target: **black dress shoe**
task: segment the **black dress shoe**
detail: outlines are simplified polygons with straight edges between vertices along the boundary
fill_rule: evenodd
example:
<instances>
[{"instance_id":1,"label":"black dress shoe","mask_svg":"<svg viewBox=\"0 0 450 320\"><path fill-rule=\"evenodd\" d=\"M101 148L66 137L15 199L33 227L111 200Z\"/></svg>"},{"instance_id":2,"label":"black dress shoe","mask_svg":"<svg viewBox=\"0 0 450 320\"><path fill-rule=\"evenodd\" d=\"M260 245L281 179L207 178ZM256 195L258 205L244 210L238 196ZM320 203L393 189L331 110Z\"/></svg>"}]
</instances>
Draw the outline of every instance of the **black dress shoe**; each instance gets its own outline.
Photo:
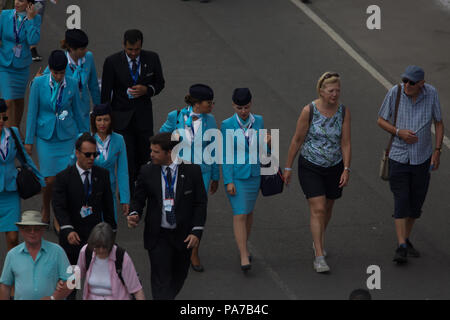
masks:
<instances>
[{"instance_id":1,"label":"black dress shoe","mask_svg":"<svg viewBox=\"0 0 450 320\"><path fill-rule=\"evenodd\" d=\"M248 265L241 265L241 270L245 273L247 273L250 269L251 271L251 264L246 264Z\"/></svg>"},{"instance_id":2,"label":"black dress shoe","mask_svg":"<svg viewBox=\"0 0 450 320\"><path fill-rule=\"evenodd\" d=\"M406 264L407 262L407 248L399 247L396 250L395 255L393 261L397 263L398 264Z\"/></svg>"},{"instance_id":3,"label":"black dress shoe","mask_svg":"<svg viewBox=\"0 0 450 320\"><path fill-rule=\"evenodd\" d=\"M199 265L195 265L191 264L192 269L197 272L204 272L204 268L201 264Z\"/></svg>"},{"instance_id":4,"label":"black dress shoe","mask_svg":"<svg viewBox=\"0 0 450 320\"><path fill-rule=\"evenodd\" d=\"M250 263L251 263L253 258L252 255L249 255L248 258Z\"/></svg>"}]
</instances>

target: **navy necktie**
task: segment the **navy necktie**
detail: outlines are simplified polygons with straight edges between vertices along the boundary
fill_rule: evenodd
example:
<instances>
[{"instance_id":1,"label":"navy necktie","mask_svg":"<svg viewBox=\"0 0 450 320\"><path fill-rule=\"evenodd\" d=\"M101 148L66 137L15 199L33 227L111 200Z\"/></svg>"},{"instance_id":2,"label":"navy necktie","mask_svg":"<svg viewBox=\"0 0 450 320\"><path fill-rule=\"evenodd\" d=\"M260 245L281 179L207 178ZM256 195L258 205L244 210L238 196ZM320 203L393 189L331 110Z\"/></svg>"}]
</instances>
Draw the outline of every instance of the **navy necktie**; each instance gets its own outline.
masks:
<instances>
[{"instance_id":1,"label":"navy necktie","mask_svg":"<svg viewBox=\"0 0 450 320\"><path fill-rule=\"evenodd\" d=\"M136 59L132 59L132 70L133 74L136 74L138 70L138 67Z\"/></svg>"},{"instance_id":2,"label":"navy necktie","mask_svg":"<svg viewBox=\"0 0 450 320\"><path fill-rule=\"evenodd\" d=\"M166 174L167 182L165 186L165 198L168 199L174 199L174 191L172 187L172 176L170 167L166 167ZM175 213L174 206L172 206L171 211L165 211L166 215L166 219L167 221L170 225L174 225L176 222L176 218Z\"/></svg>"},{"instance_id":3,"label":"navy necktie","mask_svg":"<svg viewBox=\"0 0 450 320\"><path fill-rule=\"evenodd\" d=\"M85 203L87 206L89 195L90 186L89 177L89 171L85 171L83 174L85 175L84 185L85 197L86 200L84 201L87 203Z\"/></svg>"}]
</instances>

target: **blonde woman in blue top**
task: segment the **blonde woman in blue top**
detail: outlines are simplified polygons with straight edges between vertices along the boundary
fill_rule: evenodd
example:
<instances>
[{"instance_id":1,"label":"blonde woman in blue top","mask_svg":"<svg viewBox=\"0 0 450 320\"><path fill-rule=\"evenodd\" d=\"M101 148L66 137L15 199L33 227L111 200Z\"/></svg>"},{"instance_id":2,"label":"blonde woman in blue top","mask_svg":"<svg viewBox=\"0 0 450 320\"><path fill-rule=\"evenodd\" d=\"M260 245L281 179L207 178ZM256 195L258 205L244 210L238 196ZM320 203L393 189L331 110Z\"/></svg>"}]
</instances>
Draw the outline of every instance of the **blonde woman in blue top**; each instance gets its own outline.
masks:
<instances>
[{"instance_id":1,"label":"blonde woman in blue top","mask_svg":"<svg viewBox=\"0 0 450 320\"><path fill-rule=\"evenodd\" d=\"M34 1L26 0L15 0L15 9L1 11L0 19L0 97L3 98L8 106L9 125L19 127L22 117L24 109L24 99L29 76L29 67L32 61L30 46L38 43L40 39L40 31L41 19L34 7Z\"/></svg>"},{"instance_id":2,"label":"blonde woman in blue top","mask_svg":"<svg viewBox=\"0 0 450 320\"><path fill-rule=\"evenodd\" d=\"M83 120L88 126L90 122L91 100L92 100L94 106L100 104L100 93L96 69L93 54L87 48L89 41L87 34L81 30L77 29L66 30L65 38L62 42L62 47L66 52L68 63L66 70L66 76L74 78L77 81L82 105ZM45 74L51 73L48 66L44 73Z\"/></svg>"},{"instance_id":3,"label":"blonde woman in blue top","mask_svg":"<svg viewBox=\"0 0 450 320\"><path fill-rule=\"evenodd\" d=\"M21 158L17 157L17 148L22 148L24 154L28 165L33 171L39 179L42 186L45 186L44 179L38 171L32 160L25 151L24 147L21 142L18 130L16 127L6 128L6 123L8 120L6 102L0 98L0 232L5 232L6 236L6 246L8 251L18 244L18 229L15 223L20 221L21 204L17 189L16 179L17 175L17 171L15 163L16 158L21 161ZM13 130L21 146L16 146L14 138L10 135Z\"/></svg>"},{"instance_id":4,"label":"blonde woman in blue top","mask_svg":"<svg viewBox=\"0 0 450 320\"><path fill-rule=\"evenodd\" d=\"M246 272L251 269L251 256L247 245L250 234L253 221L253 217L254 207L259 193L261 178L261 170L258 152L259 152L259 130L264 128L263 116L251 114L252 98L251 91L247 88L235 88L232 99L235 114L222 122L221 129L224 145L223 153L224 161L222 167L225 189L233 210L233 224L235 239L240 252L241 266L242 271ZM231 150L234 150L232 163L227 159L227 155L231 154ZM252 149L257 151L257 155L249 155ZM232 137L233 145L228 145L232 142L227 139L227 135ZM252 147L256 144L256 148Z\"/></svg>"},{"instance_id":5,"label":"blonde woman in blue top","mask_svg":"<svg viewBox=\"0 0 450 320\"><path fill-rule=\"evenodd\" d=\"M310 211L310 224L313 241L314 258L313 267L317 273L327 272L331 269L325 261L326 254L324 247L324 235L332 215L334 202L342 196L342 190L348 183L350 175L351 149L350 111L339 102L341 83L340 78L337 73L325 72L319 79L316 86L319 97L310 104L304 107L298 119L295 133L290 145L284 176L285 184L291 183L292 165L297 153L301 150L298 163L298 173L301 186L309 205Z\"/></svg>"},{"instance_id":6,"label":"blonde woman in blue top","mask_svg":"<svg viewBox=\"0 0 450 320\"><path fill-rule=\"evenodd\" d=\"M203 137L206 131L210 129L217 129L216 120L212 114L214 94L212 89L208 86L203 84L195 84L190 87L189 94L185 97L185 101L188 105L184 108L180 110L175 110L169 113L166 121L161 128L159 132L172 132L178 129L184 129L183 139L186 138L191 144L191 157L188 159L183 159L193 163L199 164L201 168L205 190L209 190L210 195L214 194L217 190L220 177L220 169L217 163L207 164L202 161L201 163L196 163L195 159L203 159L203 153L205 149L213 141L204 141ZM191 261L193 270L199 272L205 271L199 260L198 252L199 248L195 247L192 252ZM194 148L198 144L203 148Z\"/></svg>"},{"instance_id":7,"label":"blonde woman in blue top","mask_svg":"<svg viewBox=\"0 0 450 320\"><path fill-rule=\"evenodd\" d=\"M32 148L35 143L39 162L40 172L46 179L46 188L44 188L42 213L44 222L49 224L50 216L50 201L56 174L63 170L69 165L75 141L79 133L90 131L88 125L82 118L81 104L77 80L65 76L67 64L66 54L60 50L55 50L50 54L49 61L50 74L45 75L35 78L31 87L28 110L25 144L28 154L32 155ZM55 230L59 230L56 220Z\"/></svg>"},{"instance_id":8,"label":"blonde woman in blue top","mask_svg":"<svg viewBox=\"0 0 450 320\"><path fill-rule=\"evenodd\" d=\"M115 211L115 217L117 223L116 190L118 184L119 198L122 209L123 215L127 216L129 212L130 194L129 185L128 166L126 148L124 138L119 134L112 131L112 110L109 104L95 105L91 117L91 130L93 135L97 142L97 148L99 155L95 160L94 165L108 169L110 173L110 180L114 203Z\"/></svg>"}]
</instances>

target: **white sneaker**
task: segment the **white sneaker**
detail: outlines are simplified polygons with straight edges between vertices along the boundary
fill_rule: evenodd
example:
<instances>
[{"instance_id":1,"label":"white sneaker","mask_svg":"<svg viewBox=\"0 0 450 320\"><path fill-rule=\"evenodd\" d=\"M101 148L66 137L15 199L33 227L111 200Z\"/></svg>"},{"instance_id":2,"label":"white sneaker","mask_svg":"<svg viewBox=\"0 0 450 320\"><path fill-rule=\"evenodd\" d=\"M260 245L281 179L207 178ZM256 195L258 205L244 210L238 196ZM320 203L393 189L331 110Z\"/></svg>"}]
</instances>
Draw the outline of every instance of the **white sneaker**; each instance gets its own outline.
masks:
<instances>
[{"instance_id":1,"label":"white sneaker","mask_svg":"<svg viewBox=\"0 0 450 320\"><path fill-rule=\"evenodd\" d=\"M313 266L316 272L321 273L330 271L330 267L327 264L324 257L322 256L318 257L316 257L314 261Z\"/></svg>"},{"instance_id":2,"label":"white sneaker","mask_svg":"<svg viewBox=\"0 0 450 320\"><path fill-rule=\"evenodd\" d=\"M314 257L316 257L316 251L315 246L313 241L312 246L314 253ZM323 256L326 257L327 257L327 253L323 248Z\"/></svg>"}]
</instances>

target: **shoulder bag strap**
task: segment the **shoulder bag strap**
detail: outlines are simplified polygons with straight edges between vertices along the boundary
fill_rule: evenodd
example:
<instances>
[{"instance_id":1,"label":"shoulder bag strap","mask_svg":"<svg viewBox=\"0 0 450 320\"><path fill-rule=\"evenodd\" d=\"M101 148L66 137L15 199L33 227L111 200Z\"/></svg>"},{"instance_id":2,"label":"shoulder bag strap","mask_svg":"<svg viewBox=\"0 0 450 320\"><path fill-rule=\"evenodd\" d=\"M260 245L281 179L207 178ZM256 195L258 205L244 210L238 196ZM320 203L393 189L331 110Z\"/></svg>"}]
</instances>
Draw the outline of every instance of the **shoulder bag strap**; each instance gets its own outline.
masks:
<instances>
[{"instance_id":1,"label":"shoulder bag strap","mask_svg":"<svg viewBox=\"0 0 450 320\"><path fill-rule=\"evenodd\" d=\"M398 113L400 99L401 97L401 86L399 83L398 87L396 101L395 108L394 121L393 125L396 126ZM388 146L386 150L386 156L388 156L391 148L392 147L393 139L395 138L395 134L392 134Z\"/></svg>"},{"instance_id":2,"label":"shoulder bag strap","mask_svg":"<svg viewBox=\"0 0 450 320\"><path fill-rule=\"evenodd\" d=\"M16 135L13 129L14 128L9 128L11 132L11 136L13 137L15 144L17 152L17 155L19 159L23 166L27 166L27 164L25 156L20 144Z\"/></svg>"}]
</instances>

